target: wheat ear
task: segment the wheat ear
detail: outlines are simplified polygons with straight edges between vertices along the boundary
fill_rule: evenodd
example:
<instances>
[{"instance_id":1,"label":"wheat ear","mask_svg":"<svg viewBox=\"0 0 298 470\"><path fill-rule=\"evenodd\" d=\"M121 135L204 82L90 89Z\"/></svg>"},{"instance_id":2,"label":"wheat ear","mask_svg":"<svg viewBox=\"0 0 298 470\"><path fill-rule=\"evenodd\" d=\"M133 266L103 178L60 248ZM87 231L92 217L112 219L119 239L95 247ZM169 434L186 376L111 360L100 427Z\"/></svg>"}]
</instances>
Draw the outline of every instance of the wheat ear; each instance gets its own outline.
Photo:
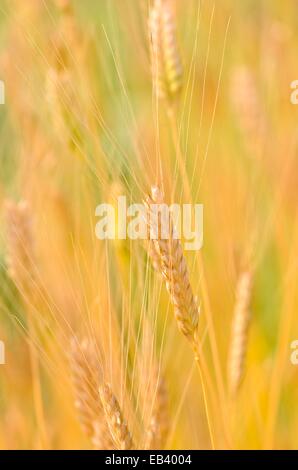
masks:
<instances>
[{"instance_id":1,"label":"wheat ear","mask_svg":"<svg viewBox=\"0 0 298 470\"><path fill-rule=\"evenodd\" d=\"M105 383L99 386L99 392L101 401L105 414L107 423L112 437L115 445L115 448L119 450L130 450L134 448L133 440L125 420L124 420L120 405L109 384Z\"/></svg>"},{"instance_id":2,"label":"wheat ear","mask_svg":"<svg viewBox=\"0 0 298 470\"><path fill-rule=\"evenodd\" d=\"M72 340L71 345L70 363L72 372L72 377L76 396L75 405L83 430L90 439L96 449L103 450L114 449L110 433L106 421L105 416L98 393L98 390L101 379L102 373L100 365L96 359L96 355L95 346L85 338L80 344L76 340Z\"/></svg>"},{"instance_id":3,"label":"wheat ear","mask_svg":"<svg viewBox=\"0 0 298 470\"><path fill-rule=\"evenodd\" d=\"M244 373L246 352L247 348L248 332L251 314L250 309L252 286L252 274L251 270L246 270L241 275L238 280L236 292L236 299L234 311L234 315L231 333L230 349L228 363L228 377L229 391L232 396L236 394L238 390Z\"/></svg>"},{"instance_id":4,"label":"wheat ear","mask_svg":"<svg viewBox=\"0 0 298 470\"><path fill-rule=\"evenodd\" d=\"M266 128L266 116L259 95L255 78L252 72L248 67L242 66L238 66L233 71L231 79L230 91L231 95L231 100L234 111L252 155L258 155L260 151L260 144L264 136Z\"/></svg>"},{"instance_id":5,"label":"wheat ear","mask_svg":"<svg viewBox=\"0 0 298 470\"><path fill-rule=\"evenodd\" d=\"M146 198L145 204L147 208L147 220L150 230L150 235L153 239L155 245L155 249L160 258L160 264L162 272L174 309L175 316L180 330L190 342L192 346L199 371L201 381L210 437L212 448L215 447L207 396L206 388L201 364L202 358L198 335L198 327L200 312L197 302L193 294L189 278L188 270L181 243L176 234L172 219L170 214L164 217L162 208L164 201L163 195L159 188L153 186L151 190L151 195ZM162 239L161 219L164 223L168 223L170 235L168 239ZM162 216L155 217L160 211Z\"/></svg>"},{"instance_id":6,"label":"wheat ear","mask_svg":"<svg viewBox=\"0 0 298 470\"><path fill-rule=\"evenodd\" d=\"M189 278L188 270L181 243L176 234L170 214L167 222L169 225L169 239L162 239L161 219L163 216L163 206L164 202L162 193L157 187L153 187L151 191L151 196L148 196L145 202L147 209L147 220L155 247L155 251L159 256L162 274L166 282L166 286L169 293L171 301L174 307L174 312L180 331L192 342L197 329L199 318L199 309L193 294ZM155 216L158 212L158 218Z\"/></svg>"},{"instance_id":7,"label":"wheat ear","mask_svg":"<svg viewBox=\"0 0 298 470\"><path fill-rule=\"evenodd\" d=\"M176 97L182 86L182 66L178 50L176 32L176 24L171 6L169 0L155 0L149 15L149 30L151 45L151 62L153 78L158 97L172 100Z\"/></svg>"},{"instance_id":8,"label":"wheat ear","mask_svg":"<svg viewBox=\"0 0 298 470\"><path fill-rule=\"evenodd\" d=\"M36 275L35 270L35 254L32 231L32 221L30 211L26 201L20 201L18 204L11 201L7 201L5 207L6 211L7 231L7 244L8 250L7 263L8 273L18 287L22 290L27 292Z\"/></svg>"},{"instance_id":9,"label":"wheat ear","mask_svg":"<svg viewBox=\"0 0 298 470\"><path fill-rule=\"evenodd\" d=\"M8 273L22 295L26 308L28 327L28 332L30 340L28 346L30 363L32 378L32 390L36 417L41 440L42 448L48 448L48 440L40 380L40 372L39 359L34 344L37 340L36 335L36 327L32 313L32 307L36 307L38 289L36 289L37 275L35 260L35 252L31 213L28 205L26 201L22 201L15 203L11 201L7 201L5 207L6 211L7 233L7 247L8 251L7 262Z\"/></svg>"},{"instance_id":10,"label":"wheat ear","mask_svg":"<svg viewBox=\"0 0 298 470\"><path fill-rule=\"evenodd\" d=\"M156 391L154 399L154 404L150 421L149 426L147 430L146 435L145 449L150 450L154 450L163 449L165 445L169 427L168 399L168 394L165 382L163 377L157 376L157 382Z\"/></svg>"}]
</instances>

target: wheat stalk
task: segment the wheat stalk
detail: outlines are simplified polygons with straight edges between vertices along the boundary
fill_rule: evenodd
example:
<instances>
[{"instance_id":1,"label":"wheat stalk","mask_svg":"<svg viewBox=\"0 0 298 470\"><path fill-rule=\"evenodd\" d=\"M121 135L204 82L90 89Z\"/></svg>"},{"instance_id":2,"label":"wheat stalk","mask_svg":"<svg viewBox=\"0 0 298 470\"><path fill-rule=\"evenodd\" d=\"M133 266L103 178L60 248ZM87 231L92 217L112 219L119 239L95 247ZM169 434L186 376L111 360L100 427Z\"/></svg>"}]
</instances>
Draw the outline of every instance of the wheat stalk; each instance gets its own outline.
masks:
<instances>
[{"instance_id":1,"label":"wheat stalk","mask_svg":"<svg viewBox=\"0 0 298 470\"><path fill-rule=\"evenodd\" d=\"M72 377L76 396L75 404L83 430L90 439L96 449L108 450L114 448L109 430L106 421L105 416L98 393L98 389L102 378L102 371L99 363L96 359L96 353L95 346L86 339L79 343L74 339L71 343L71 350L70 361L72 373Z\"/></svg>"},{"instance_id":2,"label":"wheat stalk","mask_svg":"<svg viewBox=\"0 0 298 470\"><path fill-rule=\"evenodd\" d=\"M149 15L149 31L151 43L151 63L154 82L157 93L160 98L164 98L172 100L176 97L182 86L182 66L178 50L176 32L176 26L171 6L169 0L155 0Z\"/></svg>"},{"instance_id":3,"label":"wheat stalk","mask_svg":"<svg viewBox=\"0 0 298 470\"><path fill-rule=\"evenodd\" d=\"M236 292L236 298L232 328L228 364L228 381L230 393L232 396L236 394L238 390L244 373L246 352L247 348L248 332L251 314L250 313L250 306L252 286L252 270L245 270L241 275L238 280Z\"/></svg>"}]
</instances>

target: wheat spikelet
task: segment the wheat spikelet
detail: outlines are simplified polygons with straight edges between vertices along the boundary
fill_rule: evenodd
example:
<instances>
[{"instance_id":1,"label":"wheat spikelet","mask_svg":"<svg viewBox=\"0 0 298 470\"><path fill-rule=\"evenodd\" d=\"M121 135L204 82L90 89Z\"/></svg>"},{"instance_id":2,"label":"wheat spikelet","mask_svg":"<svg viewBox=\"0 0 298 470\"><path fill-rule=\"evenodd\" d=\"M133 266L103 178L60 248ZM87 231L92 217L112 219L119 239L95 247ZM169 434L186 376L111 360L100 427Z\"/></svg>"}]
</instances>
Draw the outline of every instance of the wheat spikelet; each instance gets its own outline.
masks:
<instances>
[{"instance_id":1,"label":"wheat spikelet","mask_svg":"<svg viewBox=\"0 0 298 470\"><path fill-rule=\"evenodd\" d=\"M155 0L154 4L150 12L149 19L149 29L151 44L151 64L153 77L157 93L160 98L166 98L170 100L176 97L182 86L182 66L178 50L176 34L176 26L171 6L169 0Z\"/></svg>"},{"instance_id":2,"label":"wheat spikelet","mask_svg":"<svg viewBox=\"0 0 298 470\"><path fill-rule=\"evenodd\" d=\"M197 329L199 318L199 309L193 294L189 278L188 270L181 243L176 234L170 214L168 220L170 232L169 239L162 239L161 221L161 217L158 217L157 226L154 208L159 207L162 213L163 197L161 191L154 186L151 191L151 196L148 196L145 202L148 212L147 221L149 225L156 251L160 258L160 265L162 270L162 274L166 282L167 289L170 295L171 301L174 306L174 312L180 330L189 340L193 341Z\"/></svg>"},{"instance_id":3,"label":"wheat spikelet","mask_svg":"<svg viewBox=\"0 0 298 470\"><path fill-rule=\"evenodd\" d=\"M130 450L134 448L132 437L130 433L127 425L123 417L121 409L119 404L109 384L105 383L99 386L99 392L102 404L111 435L113 439L116 449L121 450Z\"/></svg>"},{"instance_id":4,"label":"wheat spikelet","mask_svg":"<svg viewBox=\"0 0 298 470\"><path fill-rule=\"evenodd\" d=\"M71 343L71 354L70 361L72 372L72 376L76 397L75 404L83 430L90 439L96 449L114 449L112 441L98 393L102 372L96 359L96 352L94 346L86 339L80 343L74 340Z\"/></svg>"},{"instance_id":5,"label":"wheat spikelet","mask_svg":"<svg viewBox=\"0 0 298 470\"><path fill-rule=\"evenodd\" d=\"M235 308L231 335L231 339L228 364L228 378L229 388L231 395L235 395L238 390L244 373L248 334L248 330L250 319L250 307L252 284L252 273L250 270L246 270L240 276L237 284Z\"/></svg>"},{"instance_id":6,"label":"wheat spikelet","mask_svg":"<svg viewBox=\"0 0 298 470\"><path fill-rule=\"evenodd\" d=\"M154 404L150 421L149 426L146 433L145 449L152 450L164 449L169 427L168 400L168 395L166 385L163 377L157 376L156 378L157 382L156 391L154 400Z\"/></svg>"},{"instance_id":7,"label":"wheat spikelet","mask_svg":"<svg viewBox=\"0 0 298 470\"><path fill-rule=\"evenodd\" d=\"M7 231L7 237L8 253L7 260L8 272L11 277L19 288L23 290L27 290L34 279L36 274L34 246L32 231L32 221L29 207L26 201L20 201L18 204L11 201L7 201L5 207L6 211Z\"/></svg>"}]
</instances>

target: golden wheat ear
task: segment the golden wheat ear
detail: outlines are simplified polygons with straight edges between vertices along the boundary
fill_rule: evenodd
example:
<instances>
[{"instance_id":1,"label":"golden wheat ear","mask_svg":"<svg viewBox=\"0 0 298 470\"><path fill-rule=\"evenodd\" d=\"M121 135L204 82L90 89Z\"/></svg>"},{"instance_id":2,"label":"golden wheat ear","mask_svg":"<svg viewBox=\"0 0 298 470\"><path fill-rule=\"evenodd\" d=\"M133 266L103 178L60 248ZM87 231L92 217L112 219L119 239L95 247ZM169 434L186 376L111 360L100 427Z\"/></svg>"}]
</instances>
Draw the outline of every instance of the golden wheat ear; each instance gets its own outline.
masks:
<instances>
[{"instance_id":1,"label":"golden wheat ear","mask_svg":"<svg viewBox=\"0 0 298 470\"><path fill-rule=\"evenodd\" d=\"M168 394L164 378L157 375L156 380L157 380L156 393L154 399L154 405L152 411L150 422L146 434L145 449L150 450L159 450L165 448L166 440L168 435L169 425L168 395Z\"/></svg>"},{"instance_id":2,"label":"golden wheat ear","mask_svg":"<svg viewBox=\"0 0 298 470\"><path fill-rule=\"evenodd\" d=\"M155 265L159 265L169 293L171 301L174 307L174 312L180 331L192 342L197 329L199 318L199 309L191 287L187 265L183 252L181 241L176 237L174 224L169 213L169 239L162 239L161 220L160 212L156 218L157 211L156 210L158 205L162 211L164 200L162 192L156 187L152 187L151 191L151 195L146 198L145 203L147 210L147 220L155 248L155 256L159 257L159 262Z\"/></svg>"},{"instance_id":3,"label":"golden wheat ear","mask_svg":"<svg viewBox=\"0 0 298 470\"><path fill-rule=\"evenodd\" d=\"M5 211L7 230L7 250L8 248L7 263L8 273L17 286L22 290L26 290L34 280L36 274L35 253L32 230L32 220L30 210L27 201L20 201L18 204L11 201L7 201L5 204Z\"/></svg>"},{"instance_id":4,"label":"golden wheat ear","mask_svg":"<svg viewBox=\"0 0 298 470\"><path fill-rule=\"evenodd\" d=\"M257 86L257 81L253 73L253 70L245 66L237 66L232 72L230 87L231 103L239 125L252 156L260 155L260 145L265 134L267 125L266 116Z\"/></svg>"},{"instance_id":5,"label":"golden wheat ear","mask_svg":"<svg viewBox=\"0 0 298 470\"><path fill-rule=\"evenodd\" d=\"M233 396L238 392L244 373L245 367L245 361L247 349L248 334L251 315L250 308L252 288L252 270L245 270L240 276L237 283L235 307L231 333L230 347L228 359L228 383L230 395Z\"/></svg>"},{"instance_id":6,"label":"golden wheat ear","mask_svg":"<svg viewBox=\"0 0 298 470\"><path fill-rule=\"evenodd\" d=\"M125 420L120 406L117 399L112 390L109 384L105 383L100 385L99 390L101 401L105 414L107 423L112 437L115 445L115 448L119 450L130 450L134 448L133 440L127 424Z\"/></svg>"},{"instance_id":7,"label":"golden wheat ear","mask_svg":"<svg viewBox=\"0 0 298 470\"><path fill-rule=\"evenodd\" d=\"M80 342L75 339L71 340L70 362L75 395L75 405L82 428L91 441L95 449L102 450L112 450L114 447L101 402L98 392L99 386L102 380L102 370L99 361L97 361L97 355L95 345L86 339Z\"/></svg>"},{"instance_id":8,"label":"golden wheat ear","mask_svg":"<svg viewBox=\"0 0 298 470\"><path fill-rule=\"evenodd\" d=\"M156 91L158 96L172 101L178 94L182 87L182 79L183 71L177 44L176 25L174 16L169 0L155 0L149 15L149 33L151 45L151 63L153 79Z\"/></svg>"},{"instance_id":9,"label":"golden wheat ear","mask_svg":"<svg viewBox=\"0 0 298 470\"><path fill-rule=\"evenodd\" d=\"M199 370L202 386L210 437L212 448L215 448L214 439L211 423L209 408L201 363L202 359L198 330L200 311L197 300L194 296L190 282L187 265L184 255L181 242L177 236L170 212L167 213L165 219L162 207L164 204L164 198L163 194L158 187L151 187L151 195L146 198L145 203L147 210L147 221L155 246L155 251L159 255L162 274L174 308L174 312L179 328L182 333L189 341L193 349L194 354ZM161 220L167 220L169 229L169 236L167 240L162 237ZM161 210L162 216L158 216Z\"/></svg>"}]
</instances>

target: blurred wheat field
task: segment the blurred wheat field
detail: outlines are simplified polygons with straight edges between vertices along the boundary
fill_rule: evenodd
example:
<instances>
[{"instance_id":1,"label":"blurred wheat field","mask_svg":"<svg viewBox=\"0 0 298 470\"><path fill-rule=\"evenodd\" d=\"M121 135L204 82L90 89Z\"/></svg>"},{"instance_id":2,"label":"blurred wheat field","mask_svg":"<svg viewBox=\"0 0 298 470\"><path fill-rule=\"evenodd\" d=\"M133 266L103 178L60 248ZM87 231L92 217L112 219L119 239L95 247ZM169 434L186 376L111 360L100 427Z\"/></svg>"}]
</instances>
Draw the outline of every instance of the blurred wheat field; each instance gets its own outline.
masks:
<instances>
[{"instance_id":1,"label":"blurred wheat field","mask_svg":"<svg viewBox=\"0 0 298 470\"><path fill-rule=\"evenodd\" d=\"M0 227L0 340L5 346L5 364L0 364L0 449L296 449L298 420L297 392L298 367L291 363L291 343L298 338L298 233L297 200L298 170L297 109L291 102L291 82L298 78L296 50L298 24L295 0L224 0L220 2L205 0L0 0L0 79L5 83L5 104L0 106ZM138 240L97 240L95 209L101 202L117 206L117 196L125 195L130 202L140 202L161 194L168 202L204 204L204 244L200 251L183 251L179 241L149 245Z\"/></svg>"}]
</instances>

